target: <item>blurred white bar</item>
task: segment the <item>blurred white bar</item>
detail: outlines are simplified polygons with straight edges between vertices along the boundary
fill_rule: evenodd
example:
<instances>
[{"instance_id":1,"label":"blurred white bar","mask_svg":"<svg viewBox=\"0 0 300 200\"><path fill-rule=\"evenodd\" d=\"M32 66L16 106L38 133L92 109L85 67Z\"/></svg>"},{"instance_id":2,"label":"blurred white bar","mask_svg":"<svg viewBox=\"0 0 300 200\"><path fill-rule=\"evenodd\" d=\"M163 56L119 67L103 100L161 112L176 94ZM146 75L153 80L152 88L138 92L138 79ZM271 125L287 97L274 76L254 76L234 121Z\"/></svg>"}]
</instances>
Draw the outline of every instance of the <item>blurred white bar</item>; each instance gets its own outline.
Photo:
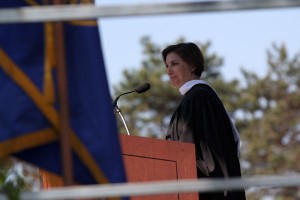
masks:
<instances>
[{"instance_id":1,"label":"blurred white bar","mask_svg":"<svg viewBox=\"0 0 300 200\"><path fill-rule=\"evenodd\" d=\"M25 7L13 9L0 9L0 23L36 22L49 21L59 21L81 19L93 19L107 17L119 17L143 15L158 15L169 14L192 13L226 11L233 11L251 9L258 9L281 8L296 7L300 6L300 0L236 0L234 1L205 1L178 3L168 3L146 4L130 5L108 6L78 5L45 6L33 7Z\"/></svg>"},{"instance_id":2,"label":"blurred white bar","mask_svg":"<svg viewBox=\"0 0 300 200\"><path fill-rule=\"evenodd\" d=\"M188 180L170 181L148 182L133 183L111 184L100 185L80 186L76 186L60 188L54 188L48 191L34 192L24 192L20 195L22 200L38 200L53 199L51 200L60 199L71 199L94 198L114 197L125 196L134 196L149 195L162 194L181 193L194 192L217 191L227 190L230 189L235 190L244 188L245 189L252 187L274 188L275 187L300 187L300 176L299 174L291 176L259 176L240 179L208 179ZM0 195L0 199L5 199L4 195Z\"/></svg>"}]
</instances>

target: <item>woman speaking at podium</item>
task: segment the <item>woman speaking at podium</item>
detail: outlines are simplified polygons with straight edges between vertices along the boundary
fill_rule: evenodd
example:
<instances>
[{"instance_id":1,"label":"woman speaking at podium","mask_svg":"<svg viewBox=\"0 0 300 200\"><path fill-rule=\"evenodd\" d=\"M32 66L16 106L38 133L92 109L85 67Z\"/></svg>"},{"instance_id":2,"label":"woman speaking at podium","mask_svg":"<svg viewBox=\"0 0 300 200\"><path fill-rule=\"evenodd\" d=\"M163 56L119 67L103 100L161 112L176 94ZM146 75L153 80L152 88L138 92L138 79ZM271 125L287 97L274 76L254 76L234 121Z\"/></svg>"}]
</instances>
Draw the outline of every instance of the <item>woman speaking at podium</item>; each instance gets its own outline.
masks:
<instances>
[{"instance_id":1,"label":"woman speaking at podium","mask_svg":"<svg viewBox=\"0 0 300 200\"><path fill-rule=\"evenodd\" d=\"M162 56L166 66L167 73L170 79L171 85L179 89L180 93L183 97L172 117L168 129L166 139L170 140L193 143L195 144L196 152L197 174L198 178L233 178L241 177L241 173L239 159L239 135L233 123L227 113L222 102L216 93L207 83L200 79L204 68L204 58L202 53L198 46L193 43L178 43L180 44L171 45L165 48L162 52ZM245 191L232 191L228 190L221 192L198 193L200 200L245 200Z\"/></svg>"}]
</instances>

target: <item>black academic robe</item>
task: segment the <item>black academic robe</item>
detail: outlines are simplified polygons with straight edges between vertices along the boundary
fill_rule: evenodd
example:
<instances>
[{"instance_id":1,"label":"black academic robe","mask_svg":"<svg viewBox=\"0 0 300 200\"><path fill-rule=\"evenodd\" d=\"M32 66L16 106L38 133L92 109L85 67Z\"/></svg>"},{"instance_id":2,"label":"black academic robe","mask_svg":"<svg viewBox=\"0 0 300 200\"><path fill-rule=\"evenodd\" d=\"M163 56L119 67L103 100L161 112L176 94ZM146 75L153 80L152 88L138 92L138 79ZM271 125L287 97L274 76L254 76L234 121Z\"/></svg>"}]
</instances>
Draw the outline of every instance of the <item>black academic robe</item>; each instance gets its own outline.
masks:
<instances>
[{"instance_id":1,"label":"black academic robe","mask_svg":"<svg viewBox=\"0 0 300 200\"><path fill-rule=\"evenodd\" d=\"M205 84L195 84L184 96L181 102L171 118L166 138L172 140L193 143L195 144L196 154L197 170L198 178L217 178L240 177L241 175L240 166L237 149L237 145L234 139L233 132L230 119L220 99L211 87ZM200 200L245 200L245 190L237 192L228 191L200 194L199 193Z\"/></svg>"}]
</instances>

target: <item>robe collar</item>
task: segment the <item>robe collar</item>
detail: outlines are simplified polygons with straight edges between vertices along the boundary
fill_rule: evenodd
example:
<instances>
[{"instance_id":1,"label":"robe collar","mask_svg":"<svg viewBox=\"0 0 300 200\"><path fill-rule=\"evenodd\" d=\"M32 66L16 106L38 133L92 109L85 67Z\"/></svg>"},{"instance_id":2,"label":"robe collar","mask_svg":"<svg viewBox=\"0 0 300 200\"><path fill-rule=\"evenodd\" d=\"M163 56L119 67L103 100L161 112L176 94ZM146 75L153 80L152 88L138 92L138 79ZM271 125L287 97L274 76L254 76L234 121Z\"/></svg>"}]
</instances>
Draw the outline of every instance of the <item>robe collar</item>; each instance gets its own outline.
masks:
<instances>
[{"instance_id":1,"label":"robe collar","mask_svg":"<svg viewBox=\"0 0 300 200\"><path fill-rule=\"evenodd\" d=\"M199 84L204 84L208 85L205 81L201 80L191 80L185 83L179 88L179 93L180 91L181 95L185 95L194 85Z\"/></svg>"}]
</instances>

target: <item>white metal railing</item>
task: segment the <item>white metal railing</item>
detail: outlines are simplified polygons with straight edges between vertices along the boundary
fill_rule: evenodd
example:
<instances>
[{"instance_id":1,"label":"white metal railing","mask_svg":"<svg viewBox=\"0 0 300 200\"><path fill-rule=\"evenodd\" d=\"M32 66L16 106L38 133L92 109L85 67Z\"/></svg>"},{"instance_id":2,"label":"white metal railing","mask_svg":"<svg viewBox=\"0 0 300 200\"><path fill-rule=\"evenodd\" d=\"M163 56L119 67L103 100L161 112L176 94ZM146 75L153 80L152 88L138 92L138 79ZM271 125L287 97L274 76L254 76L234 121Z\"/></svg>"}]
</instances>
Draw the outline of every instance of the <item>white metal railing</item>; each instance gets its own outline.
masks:
<instances>
[{"instance_id":1,"label":"white metal railing","mask_svg":"<svg viewBox=\"0 0 300 200\"><path fill-rule=\"evenodd\" d=\"M300 7L300 0L236 0L234 1L205 1L178 3L167 3L147 4L129 5L107 6L79 5L42 6L26 7L11 9L0 9L0 23L34 22L49 21L71 20L78 19L95 19L101 17L117 17L126 16L149 15L175 14L184 13L227 11L251 9L283 8L292 7Z\"/></svg>"},{"instance_id":2,"label":"white metal railing","mask_svg":"<svg viewBox=\"0 0 300 200\"><path fill-rule=\"evenodd\" d=\"M153 195L162 194L181 193L196 192L219 191L231 189L231 190L246 189L252 187L274 188L275 187L300 187L300 174L296 174L291 176L260 176L238 179L234 178L228 179L209 179L187 180L178 180L149 182L129 183L108 184L98 185L74 186L55 188L46 191L32 192L23 192L21 195L21 199L25 200L66 199L98 198L130 196L134 196ZM5 199L5 195L0 195L0 199Z\"/></svg>"}]
</instances>

